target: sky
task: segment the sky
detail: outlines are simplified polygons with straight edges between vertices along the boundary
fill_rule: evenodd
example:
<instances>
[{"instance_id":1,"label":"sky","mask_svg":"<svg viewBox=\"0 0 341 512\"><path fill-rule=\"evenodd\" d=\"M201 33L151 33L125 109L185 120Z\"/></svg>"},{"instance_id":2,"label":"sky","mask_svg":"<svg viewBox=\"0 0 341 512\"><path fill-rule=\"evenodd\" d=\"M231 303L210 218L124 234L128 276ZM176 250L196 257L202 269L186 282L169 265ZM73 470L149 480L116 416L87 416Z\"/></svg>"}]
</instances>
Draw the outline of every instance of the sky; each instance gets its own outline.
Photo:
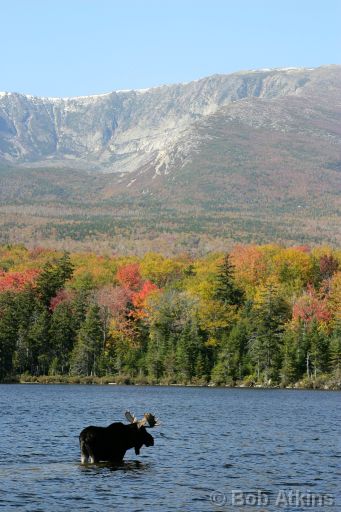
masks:
<instances>
[{"instance_id":1,"label":"sky","mask_svg":"<svg viewBox=\"0 0 341 512\"><path fill-rule=\"evenodd\" d=\"M0 0L0 38L1 56L0 91L18 92L40 96L75 96L104 93L120 89L145 88L169 83L186 82L217 73L229 73L241 70L280 67L315 67L326 64L339 64L341 53L341 0L220 0L124 0Z\"/></svg>"}]
</instances>

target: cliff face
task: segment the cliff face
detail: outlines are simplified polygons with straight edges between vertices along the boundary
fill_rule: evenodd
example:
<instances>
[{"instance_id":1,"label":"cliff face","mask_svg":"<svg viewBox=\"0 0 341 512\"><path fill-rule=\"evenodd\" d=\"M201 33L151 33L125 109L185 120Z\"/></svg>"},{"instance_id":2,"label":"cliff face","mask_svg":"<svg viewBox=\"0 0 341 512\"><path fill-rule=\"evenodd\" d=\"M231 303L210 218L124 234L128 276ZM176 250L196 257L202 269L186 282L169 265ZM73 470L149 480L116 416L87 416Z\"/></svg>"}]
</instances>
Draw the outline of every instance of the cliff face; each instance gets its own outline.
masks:
<instances>
[{"instance_id":1,"label":"cliff face","mask_svg":"<svg viewBox=\"0 0 341 512\"><path fill-rule=\"evenodd\" d=\"M89 171L124 172L151 169L156 173L167 173L180 168L190 159L191 152L198 147L198 126L219 112L229 121L236 120L255 126L267 126L286 131L288 122L292 126L292 117L299 126L299 108L298 99L310 98L309 109L320 109L321 105L332 102L336 113L335 97L340 98L341 66L328 66L315 69L264 70L213 76L185 84L163 86L145 90L117 91L103 95L73 98L40 98L14 93L0 93L0 161L13 164L58 165L71 168L83 168ZM273 110L273 102L283 97L288 98L292 108L290 113L278 109L278 116Z\"/></svg>"}]
</instances>

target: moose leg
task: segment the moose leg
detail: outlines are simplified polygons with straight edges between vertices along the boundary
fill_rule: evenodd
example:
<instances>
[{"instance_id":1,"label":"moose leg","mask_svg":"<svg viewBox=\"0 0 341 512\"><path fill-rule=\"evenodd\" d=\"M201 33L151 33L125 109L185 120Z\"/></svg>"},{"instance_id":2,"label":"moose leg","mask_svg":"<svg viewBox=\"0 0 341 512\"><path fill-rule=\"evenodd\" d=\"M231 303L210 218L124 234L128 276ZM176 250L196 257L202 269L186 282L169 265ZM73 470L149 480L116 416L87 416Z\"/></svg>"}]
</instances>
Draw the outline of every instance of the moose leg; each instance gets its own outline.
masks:
<instances>
[{"instance_id":1,"label":"moose leg","mask_svg":"<svg viewBox=\"0 0 341 512\"><path fill-rule=\"evenodd\" d=\"M87 449L83 440L80 441L81 459L81 464L86 464L88 461L89 457L89 453Z\"/></svg>"},{"instance_id":2,"label":"moose leg","mask_svg":"<svg viewBox=\"0 0 341 512\"><path fill-rule=\"evenodd\" d=\"M90 447L88 447L88 451L91 465L92 464L97 463L99 459L96 456L92 448Z\"/></svg>"}]
</instances>

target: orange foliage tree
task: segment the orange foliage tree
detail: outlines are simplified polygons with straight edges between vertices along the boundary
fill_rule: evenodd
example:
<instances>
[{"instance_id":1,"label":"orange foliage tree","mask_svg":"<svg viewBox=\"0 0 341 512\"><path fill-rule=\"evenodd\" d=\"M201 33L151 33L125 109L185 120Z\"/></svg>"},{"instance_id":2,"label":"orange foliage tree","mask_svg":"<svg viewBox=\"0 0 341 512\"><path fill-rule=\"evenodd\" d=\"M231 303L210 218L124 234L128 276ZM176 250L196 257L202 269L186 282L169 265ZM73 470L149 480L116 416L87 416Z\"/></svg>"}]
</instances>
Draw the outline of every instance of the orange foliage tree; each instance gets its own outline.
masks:
<instances>
[{"instance_id":1,"label":"orange foliage tree","mask_svg":"<svg viewBox=\"0 0 341 512\"><path fill-rule=\"evenodd\" d=\"M28 269L21 272L4 272L0 273L0 292L9 291L21 291L29 285L34 285L35 281L39 274L39 271L35 269Z\"/></svg>"},{"instance_id":2,"label":"orange foliage tree","mask_svg":"<svg viewBox=\"0 0 341 512\"><path fill-rule=\"evenodd\" d=\"M295 303L293 307L293 321L297 323L300 319L306 326L310 326L315 320L315 322L327 324L331 319L331 313L329 309L328 301L326 296L322 297L319 296L314 288L310 284L306 291Z\"/></svg>"}]
</instances>

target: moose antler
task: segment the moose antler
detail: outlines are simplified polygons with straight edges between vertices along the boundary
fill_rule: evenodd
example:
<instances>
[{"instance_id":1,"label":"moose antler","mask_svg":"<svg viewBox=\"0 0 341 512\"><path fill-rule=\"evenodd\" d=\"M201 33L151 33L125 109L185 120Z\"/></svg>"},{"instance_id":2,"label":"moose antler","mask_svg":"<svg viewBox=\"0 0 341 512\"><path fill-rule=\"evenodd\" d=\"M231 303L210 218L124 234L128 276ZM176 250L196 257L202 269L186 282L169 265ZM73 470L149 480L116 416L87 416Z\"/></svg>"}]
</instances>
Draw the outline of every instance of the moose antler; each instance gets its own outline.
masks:
<instances>
[{"instance_id":1,"label":"moose antler","mask_svg":"<svg viewBox=\"0 0 341 512\"><path fill-rule=\"evenodd\" d=\"M147 427L152 428L160 425L159 421L153 414L149 412L144 414L143 418L139 421L130 411L126 411L125 414L126 419L131 423L137 423L138 428L144 426L148 423Z\"/></svg>"},{"instance_id":2,"label":"moose antler","mask_svg":"<svg viewBox=\"0 0 341 512\"><path fill-rule=\"evenodd\" d=\"M149 427L152 428L160 425L160 423L158 419L151 413L149 412L144 414L144 417L142 421L144 420L144 424L145 423L147 422Z\"/></svg>"},{"instance_id":3,"label":"moose antler","mask_svg":"<svg viewBox=\"0 0 341 512\"><path fill-rule=\"evenodd\" d=\"M132 414L131 413L131 412L127 410L125 413L125 416L127 420L131 423L138 423L138 421L136 417Z\"/></svg>"}]
</instances>

